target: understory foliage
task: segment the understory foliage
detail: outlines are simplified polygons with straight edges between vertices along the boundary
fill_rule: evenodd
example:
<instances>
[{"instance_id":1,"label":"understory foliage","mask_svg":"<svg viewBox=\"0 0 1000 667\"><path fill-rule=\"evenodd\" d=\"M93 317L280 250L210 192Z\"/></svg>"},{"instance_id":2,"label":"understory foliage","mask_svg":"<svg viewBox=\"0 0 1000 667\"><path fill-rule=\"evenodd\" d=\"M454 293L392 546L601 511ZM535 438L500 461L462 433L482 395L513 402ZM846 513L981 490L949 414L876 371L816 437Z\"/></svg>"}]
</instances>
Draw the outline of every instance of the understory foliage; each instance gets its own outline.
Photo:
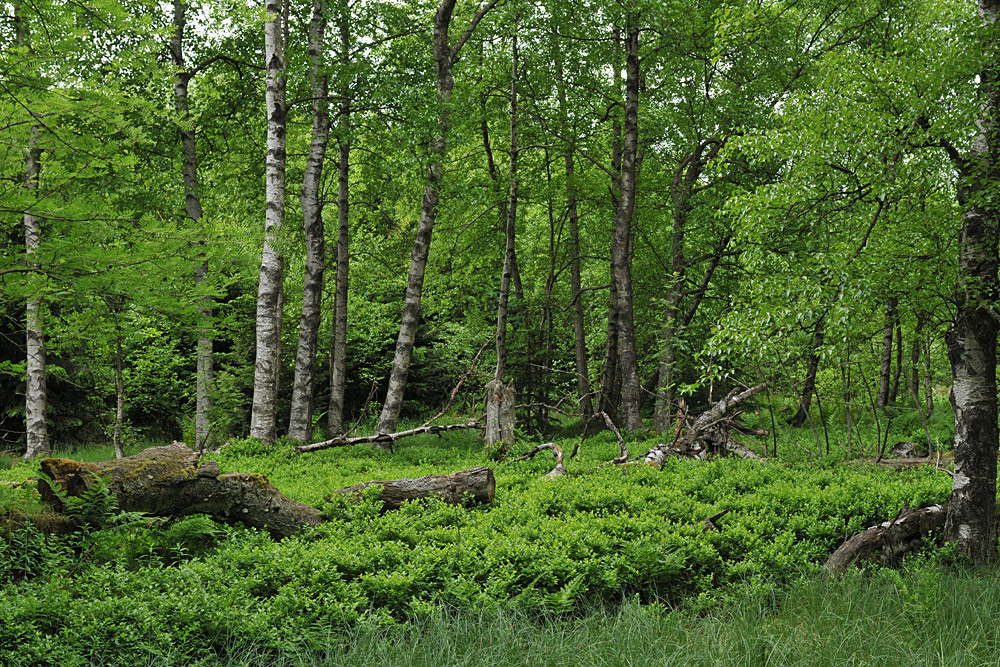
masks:
<instances>
[{"instance_id":1,"label":"understory foliage","mask_svg":"<svg viewBox=\"0 0 1000 667\"><path fill-rule=\"evenodd\" d=\"M399 511L382 513L375 488L358 500L323 501L331 491L360 481L439 474L487 462L475 435L450 435L446 438L417 437L400 442L395 455L358 446L295 456L288 447L265 448L255 441L235 441L216 456L223 471L263 471L284 494L322 508L327 519L318 529L278 542L258 531L217 525L203 516L166 523L119 510L97 489L80 530L66 537L44 536L30 521L9 521L0 545L0 570L10 583L0 591L0 656L11 665L136 664L137 654L151 664L213 664L217 660L259 662L350 650L349 638L378 628L441 623L441 613L568 619L629 600L626 613L654 620L671 608L712 610L741 598L745 591L774 591L813 573L843 538L909 507L946 500L951 479L933 469L896 471L860 464L672 460L662 471L647 467L598 466L618 452L610 433L588 438L568 465L573 476L556 480L543 479L551 460L494 464L498 488L494 504L463 508L432 500L408 503ZM6 508L30 504L32 492L25 487L1 487ZM716 521L717 530L705 532L702 520L726 509L731 511ZM3 474L21 480L33 466L24 463ZM651 441L629 443L634 452L645 451Z\"/></svg>"}]
</instances>

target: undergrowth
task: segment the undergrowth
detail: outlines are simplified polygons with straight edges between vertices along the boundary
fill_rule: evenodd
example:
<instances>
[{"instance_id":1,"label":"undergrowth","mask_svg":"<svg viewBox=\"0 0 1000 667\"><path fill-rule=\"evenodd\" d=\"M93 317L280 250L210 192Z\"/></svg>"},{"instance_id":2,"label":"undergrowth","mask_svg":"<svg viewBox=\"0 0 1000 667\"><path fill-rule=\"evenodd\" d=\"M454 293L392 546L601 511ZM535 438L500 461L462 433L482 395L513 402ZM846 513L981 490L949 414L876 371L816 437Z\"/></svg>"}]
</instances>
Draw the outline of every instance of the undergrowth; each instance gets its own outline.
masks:
<instances>
[{"instance_id":1,"label":"undergrowth","mask_svg":"<svg viewBox=\"0 0 1000 667\"><path fill-rule=\"evenodd\" d=\"M885 470L865 464L670 460L664 468L599 466L617 454L616 438L605 432L584 441L578 458L567 460L570 478L543 479L553 462L540 456L525 462L489 463L474 432L400 440L393 454L362 445L297 455L287 442L270 448L253 441L237 441L215 456L222 470L263 472L289 497L320 507L328 521L315 530L279 542L251 529L218 525L203 516L169 522L119 510L100 492L79 510L96 515L77 519L84 529L66 537L47 536L27 524L10 525L0 548L0 572L9 583L0 590L0 661L14 665L165 664L392 664L385 651L401 651L402 664L506 664L538 655L532 664L568 662L583 649L598 664L623 664L612 656L630 646L645 660L694 664L712 655L707 641L694 641L705 653L702 659L682 648L709 628L744 661L779 650L766 639L800 634L794 614L824 614L823 608L798 607L800 597L840 594L843 585L824 583L817 573L826 557L846 537L908 505L919 506L946 499L951 478L932 470ZM357 501L340 496L326 501L331 491L363 481L446 473L475 465L492 465L498 484L492 505L461 508L433 500L409 503L396 512L381 513L376 488ZM855 588L879 586L908 601L910 614L936 603L937 588L922 592L920 578L849 578ZM472 657L472 647L514 641L508 658ZM743 644L727 628L758 627L768 618L761 640ZM0 492L0 505L32 500L24 486ZM0 479L25 479L28 464L0 473ZM634 440L628 446L638 455L656 441ZM702 519L729 509L707 532ZM803 655L826 656L818 639Z\"/></svg>"}]
</instances>

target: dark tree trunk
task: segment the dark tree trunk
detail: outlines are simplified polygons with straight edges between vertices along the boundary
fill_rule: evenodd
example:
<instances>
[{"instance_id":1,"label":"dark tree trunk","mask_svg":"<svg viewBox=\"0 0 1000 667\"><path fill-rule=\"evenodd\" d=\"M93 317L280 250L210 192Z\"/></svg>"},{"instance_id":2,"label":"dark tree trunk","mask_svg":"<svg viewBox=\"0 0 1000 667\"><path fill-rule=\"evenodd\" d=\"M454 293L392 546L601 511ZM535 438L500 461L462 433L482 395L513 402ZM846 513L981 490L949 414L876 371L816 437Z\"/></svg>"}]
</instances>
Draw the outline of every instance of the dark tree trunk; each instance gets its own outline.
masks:
<instances>
[{"instance_id":1,"label":"dark tree trunk","mask_svg":"<svg viewBox=\"0 0 1000 667\"><path fill-rule=\"evenodd\" d=\"M200 198L198 178L196 136L189 114L189 83L192 75L187 70L183 49L184 30L186 26L186 6L184 0L174 0L173 16L174 28L170 49L175 68L175 108L180 119L179 131L182 147L183 166L182 171L185 195L185 214L193 227L197 227L203 214ZM196 402L195 435L199 447L205 446L211 430L209 414L211 410L211 388L214 374L213 343L211 334L212 296L203 295L198 298L197 313L198 317L196 355ZM194 279L196 291L204 285L208 274L208 263L203 251L199 256L200 261L195 269Z\"/></svg>"},{"instance_id":2,"label":"dark tree trunk","mask_svg":"<svg viewBox=\"0 0 1000 667\"><path fill-rule=\"evenodd\" d=\"M902 325L897 311L895 326L895 336L896 340L895 345L895 358L896 363L893 374L892 386L889 397L889 404L895 404L897 400L902 372L903 364L903 342Z\"/></svg>"},{"instance_id":3,"label":"dark tree trunk","mask_svg":"<svg viewBox=\"0 0 1000 667\"><path fill-rule=\"evenodd\" d=\"M301 197L306 252L302 307L298 335L288 432L290 438L305 443L312 435L315 366L321 311L325 262L325 233L322 215L323 204L320 191L330 125L327 106L328 78L322 71L324 40L326 24L325 13L325 0L315 0L310 28L308 55L310 62L310 85L313 98L312 137L306 161Z\"/></svg>"},{"instance_id":4,"label":"dark tree trunk","mask_svg":"<svg viewBox=\"0 0 1000 667\"><path fill-rule=\"evenodd\" d=\"M614 244L612 255L614 270L613 278L618 292L619 361L622 374L622 396L620 416L622 428L627 431L635 431L642 427L640 408L641 397L634 326L630 244L631 238L631 227L636 195L636 162L638 149L639 31L637 9L630 7L627 16L626 53L626 87L625 118L622 146L621 195L616 216Z\"/></svg>"},{"instance_id":5,"label":"dark tree trunk","mask_svg":"<svg viewBox=\"0 0 1000 667\"><path fill-rule=\"evenodd\" d=\"M801 392L798 410L788 424L799 428L809 420L809 411L816 384L816 379L820 358L820 349L823 345L825 334L823 317L815 324L813 338L807 364L806 374Z\"/></svg>"},{"instance_id":6,"label":"dark tree trunk","mask_svg":"<svg viewBox=\"0 0 1000 667\"><path fill-rule=\"evenodd\" d=\"M891 387L892 353L894 328L896 323L898 299L894 297L889 297L886 302L882 352L881 353L880 376L877 406L884 407L889 404Z\"/></svg>"},{"instance_id":7,"label":"dark tree trunk","mask_svg":"<svg viewBox=\"0 0 1000 667\"><path fill-rule=\"evenodd\" d=\"M351 114L350 86L346 81L341 88L342 99L339 112L338 197L338 226L335 257L336 267L333 316L331 331L330 374L330 392L327 421L327 433L329 437L343 433L344 402L347 376L346 351L347 341L349 266L349 189ZM339 27L341 40L341 64L346 69L350 63L350 16L347 0L341 0L340 5Z\"/></svg>"},{"instance_id":8,"label":"dark tree trunk","mask_svg":"<svg viewBox=\"0 0 1000 667\"><path fill-rule=\"evenodd\" d=\"M450 104L454 83L452 73L454 63L460 51L484 15L496 4L497 0L491 0L477 11L466 30L454 46L450 46L448 33L456 0L442 0L434 18L433 33L433 49L436 71L438 110L438 132L435 138L433 155L427 174L422 206L412 251L403 311L386 398L376 428L380 434L395 431L402 405L420 316L422 290L428 254L437 210L446 154L446 142L450 127Z\"/></svg>"}]
</instances>

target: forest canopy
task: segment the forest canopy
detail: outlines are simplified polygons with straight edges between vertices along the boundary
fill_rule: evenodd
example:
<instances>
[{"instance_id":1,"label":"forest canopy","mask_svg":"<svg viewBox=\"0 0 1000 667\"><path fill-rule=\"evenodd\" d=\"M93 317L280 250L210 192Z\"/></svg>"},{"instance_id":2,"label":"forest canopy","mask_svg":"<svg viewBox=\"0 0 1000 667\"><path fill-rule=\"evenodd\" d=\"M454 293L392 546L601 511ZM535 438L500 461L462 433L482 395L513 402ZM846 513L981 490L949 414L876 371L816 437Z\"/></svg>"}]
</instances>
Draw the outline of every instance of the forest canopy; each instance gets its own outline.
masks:
<instances>
[{"instance_id":1,"label":"forest canopy","mask_svg":"<svg viewBox=\"0 0 1000 667\"><path fill-rule=\"evenodd\" d=\"M851 424L872 418L884 451L893 420L906 410L914 431L901 437L955 448L955 482L946 530L977 561L995 559L996 449L997 137L996 1L764 0L748 3L635 0L407 2L370 0L129 2L0 2L0 374L4 447L32 457L62 443L182 439L200 449L248 435L270 444L283 435L302 443L343 435L358 421L388 435L446 409L459 420L517 412L517 430L486 427L488 445L502 451L520 434L546 434L602 412L621 432L670 432L685 409L703 409L735 388L763 384L788 407L771 421L811 426L819 448L827 416L843 415L852 451ZM928 425L935 403L951 393L956 429L934 443Z\"/></svg>"}]
</instances>

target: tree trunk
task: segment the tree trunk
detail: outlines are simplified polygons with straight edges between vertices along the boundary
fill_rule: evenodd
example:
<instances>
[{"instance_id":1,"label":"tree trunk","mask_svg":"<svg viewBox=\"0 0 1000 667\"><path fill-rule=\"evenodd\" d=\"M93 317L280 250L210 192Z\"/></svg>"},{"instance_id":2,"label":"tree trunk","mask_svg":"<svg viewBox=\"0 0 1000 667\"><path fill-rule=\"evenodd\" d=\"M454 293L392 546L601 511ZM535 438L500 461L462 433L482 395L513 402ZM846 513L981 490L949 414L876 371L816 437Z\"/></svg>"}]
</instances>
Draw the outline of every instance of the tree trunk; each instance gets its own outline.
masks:
<instances>
[{"instance_id":1,"label":"tree trunk","mask_svg":"<svg viewBox=\"0 0 1000 667\"><path fill-rule=\"evenodd\" d=\"M816 379L820 358L820 349L823 345L825 334L825 318L821 317L817 322L814 328L813 338L807 364L807 368L799 403L798 411L788 423L795 427L800 427L809 421L809 410L816 383Z\"/></svg>"},{"instance_id":2,"label":"tree trunk","mask_svg":"<svg viewBox=\"0 0 1000 667\"><path fill-rule=\"evenodd\" d=\"M896 349L895 358L896 364L894 368L892 385L889 397L889 404L893 404L897 401L903 365L903 342L902 325L897 311L895 326Z\"/></svg>"},{"instance_id":3,"label":"tree trunk","mask_svg":"<svg viewBox=\"0 0 1000 667\"><path fill-rule=\"evenodd\" d=\"M577 203L574 158L575 144L571 141L566 145L564 155L566 182L567 213L569 233L570 271L570 283L574 333L574 358L579 410L586 421L595 413L590 388L582 290L579 227L579 217ZM569 119L562 51L558 44L554 44L557 88L560 118L562 125L571 135L575 135L575 129L568 129Z\"/></svg>"},{"instance_id":4,"label":"tree trunk","mask_svg":"<svg viewBox=\"0 0 1000 667\"><path fill-rule=\"evenodd\" d=\"M120 459L124 457L123 449L121 439L124 417L124 387L123 370L122 339L121 332L117 330L115 341L115 367L116 389L116 406L115 421L113 433L113 445L116 458Z\"/></svg>"},{"instance_id":5,"label":"tree trunk","mask_svg":"<svg viewBox=\"0 0 1000 667\"><path fill-rule=\"evenodd\" d=\"M25 396L26 447L25 460L51 450L46 422L47 400L47 369L43 317L43 304L40 295L34 294L27 299L26 308L26 373ZM26 162L25 189L37 193L40 177L42 152L38 144L39 138L39 126L32 126L30 133ZM41 227L39 218L27 210L23 213L23 225L25 237L25 249L28 266L34 266L41 242Z\"/></svg>"},{"instance_id":6,"label":"tree trunk","mask_svg":"<svg viewBox=\"0 0 1000 667\"><path fill-rule=\"evenodd\" d=\"M170 46L171 55L175 68L174 92L175 96L175 108L178 115L183 164L182 173L185 196L185 214L192 227L197 228L203 213L201 204L198 177L196 135L189 114L189 84L191 77L185 62L183 44L187 8L184 0L174 0L173 11L174 30ZM213 343L211 332L212 300L211 295L198 295L197 302L196 384L195 391L196 397L195 434L198 448L205 447L211 430L210 413L212 404L211 393L214 372ZM203 289L208 273L208 263L204 251L198 254L199 262L195 269L194 278L196 293Z\"/></svg>"},{"instance_id":7,"label":"tree trunk","mask_svg":"<svg viewBox=\"0 0 1000 667\"><path fill-rule=\"evenodd\" d=\"M613 254L614 278L618 293L619 360L622 368L622 382L621 425L625 431L635 431L643 426L639 410L641 396L634 328L630 246L631 228L636 192L636 166L638 135L637 119L639 84L639 35L638 16L634 7L630 7L627 17L628 25L626 39L626 87L625 120L622 148L621 194L615 224L615 237Z\"/></svg>"},{"instance_id":8,"label":"tree trunk","mask_svg":"<svg viewBox=\"0 0 1000 667\"><path fill-rule=\"evenodd\" d=\"M302 308L298 336L288 433L289 438L303 442L308 441L312 434L312 420L314 401L315 362L321 313L325 259L325 237L320 190L330 125L327 103L328 77L321 71L326 23L325 14L325 0L315 0L310 28L308 51L310 63L310 84L313 97L312 139L306 161L301 197L306 247L306 253Z\"/></svg>"},{"instance_id":9,"label":"tree trunk","mask_svg":"<svg viewBox=\"0 0 1000 667\"><path fill-rule=\"evenodd\" d=\"M998 416L996 374L998 325L993 312L998 286L998 213L993 202L992 191L998 181L998 165L994 156L997 130L1000 126L1000 96L997 64L989 61L981 76L982 111L979 121L979 131L966 158L961 161L957 196L963 213L960 235L956 315L946 337L953 380L951 398L955 416L955 460L952 491L944 532L945 540L957 542L959 551L977 566L997 561L996 484L997 480ZM980 18L992 29L1000 14L1000 0L979 0Z\"/></svg>"},{"instance_id":10,"label":"tree trunk","mask_svg":"<svg viewBox=\"0 0 1000 667\"><path fill-rule=\"evenodd\" d=\"M446 154L446 143L450 127L450 103L454 83L452 73L453 65L460 51L482 17L496 4L497 0L492 0L478 10L464 33L454 46L449 45L448 32L456 0L442 0L434 18L433 35L433 50L436 69L438 112L438 132L435 138L433 155L427 173L421 212L413 245L403 311L385 402L376 427L378 433L387 433L395 431L402 405L420 316L422 289L433 228L435 223Z\"/></svg>"},{"instance_id":11,"label":"tree trunk","mask_svg":"<svg viewBox=\"0 0 1000 667\"><path fill-rule=\"evenodd\" d=\"M877 406L881 408L889 404L891 385L892 355L893 338L898 301L897 297L889 297L886 302L884 327L880 369L880 377Z\"/></svg>"},{"instance_id":12,"label":"tree trunk","mask_svg":"<svg viewBox=\"0 0 1000 667\"><path fill-rule=\"evenodd\" d=\"M502 380L494 378L486 386L486 411L484 437L484 445L499 457L504 456L515 443L515 392L513 384L505 384Z\"/></svg>"},{"instance_id":13,"label":"tree trunk","mask_svg":"<svg viewBox=\"0 0 1000 667\"><path fill-rule=\"evenodd\" d=\"M279 0L267 0L266 8L265 41L267 132L266 193L265 236L260 273L256 321L256 354L250 436L272 444L276 438L276 402L280 360L277 356L281 335L281 315L279 307L283 278L283 260L276 245L284 220L285 197L286 125L283 30L281 16L282 8Z\"/></svg>"},{"instance_id":14,"label":"tree trunk","mask_svg":"<svg viewBox=\"0 0 1000 667\"><path fill-rule=\"evenodd\" d=\"M487 404L484 443L489 449L498 448L498 454L503 455L513 445L514 433L514 405L515 397L513 384L504 384L507 371L507 349L506 338L508 314L508 300L515 262L515 229L518 200L518 121L517 117L518 67L517 21L512 39L512 72L510 111L509 195L505 225L505 252L498 301L496 332L496 344L497 362L493 380L487 384Z\"/></svg>"},{"instance_id":15,"label":"tree trunk","mask_svg":"<svg viewBox=\"0 0 1000 667\"><path fill-rule=\"evenodd\" d=\"M47 405L46 358L43 316L43 303L39 294L28 297L26 304L26 352L25 407L26 445L25 460L50 451L50 445L46 420ZM25 159L25 189L37 196L40 180L42 150L39 145L40 128L35 124L30 130ZM28 266L36 266L34 258L38 253L41 242L41 225L38 217L26 208L23 214L26 262ZM31 50L29 26L26 19L20 15L20 5L16 2L13 7L16 38L19 47Z\"/></svg>"}]
</instances>

